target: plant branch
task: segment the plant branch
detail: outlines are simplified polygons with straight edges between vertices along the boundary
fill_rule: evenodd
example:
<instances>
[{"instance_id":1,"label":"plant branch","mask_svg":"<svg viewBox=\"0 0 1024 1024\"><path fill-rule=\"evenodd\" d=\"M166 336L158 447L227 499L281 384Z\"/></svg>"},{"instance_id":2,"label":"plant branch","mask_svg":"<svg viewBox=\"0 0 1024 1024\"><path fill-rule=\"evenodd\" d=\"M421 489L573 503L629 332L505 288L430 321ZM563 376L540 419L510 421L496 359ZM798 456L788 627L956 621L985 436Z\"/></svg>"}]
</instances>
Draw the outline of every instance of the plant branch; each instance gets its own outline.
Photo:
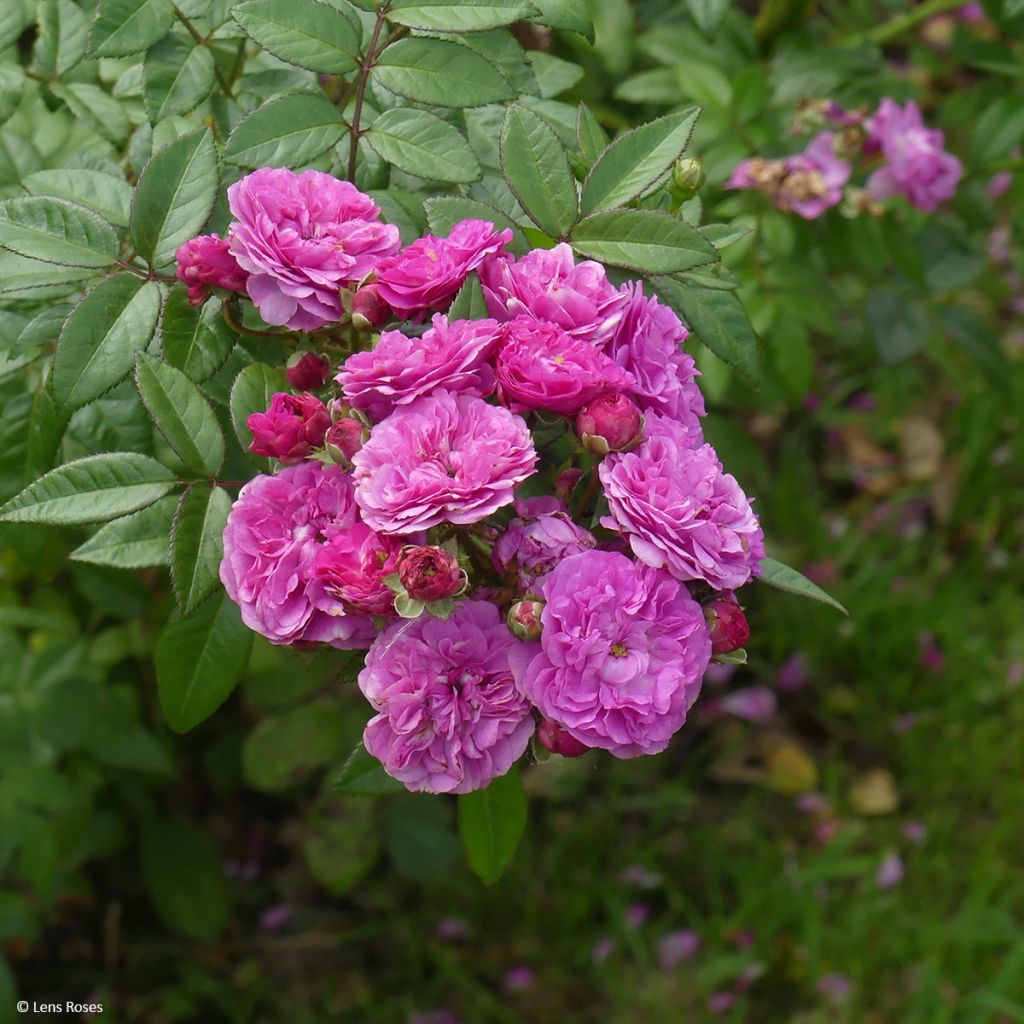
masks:
<instances>
[{"instance_id":1,"label":"plant branch","mask_svg":"<svg viewBox=\"0 0 1024 1024\"><path fill-rule=\"evenodd\" d=\"M174 15L189 33L197 46L208 46L208 38L202 36L188 17L180 10L176 4L172 4ZM224 94L229 98L234 98L232 86L224 77L222 72L217 66L214 58L214 75Z\"/></svg>"},{"instance_id":2,"label":"plant branch","mask_svg":"<svg viewBox=\"0 0 1024 1024\"><path fill-rule=\"evenodd\" d=\"M930 17L962 6L962 0L926 0L905 13L897 15L870 30L847 37L842 40L843 45L857 45L868 42L878 45L883 45L891 41Z\"/></svg>"},{"instance_id":3,"label":"plant branch","mask_svg":"<svg viewBox=\"0 0 1024 1024\"><path fill-rule=\"evenodd\" d=\"M292 332L267 330L246 327L235 317L230 298L225 298L222 302L221 308L224 321L236 333L258 337L269 337L287 343L293 343Z\"/></svg>"},{"instance_id":4,"label":"plant branch","mask_svg":"<svg viewBox=\"0 0 1024 1024\"><path fill-rule=\"evenodd\" d=\"M365 92L370 72L383 49L378 50L380 36L386 22L387 6L383 5L378 11L372 35L359 71L352 119L349 126L350 136L350 147L348 165L348 180L354 183L356 172L359 139L361 134L360 125ZM393 40L394 36L383 45Z\"/></svg>"}]
</instances>

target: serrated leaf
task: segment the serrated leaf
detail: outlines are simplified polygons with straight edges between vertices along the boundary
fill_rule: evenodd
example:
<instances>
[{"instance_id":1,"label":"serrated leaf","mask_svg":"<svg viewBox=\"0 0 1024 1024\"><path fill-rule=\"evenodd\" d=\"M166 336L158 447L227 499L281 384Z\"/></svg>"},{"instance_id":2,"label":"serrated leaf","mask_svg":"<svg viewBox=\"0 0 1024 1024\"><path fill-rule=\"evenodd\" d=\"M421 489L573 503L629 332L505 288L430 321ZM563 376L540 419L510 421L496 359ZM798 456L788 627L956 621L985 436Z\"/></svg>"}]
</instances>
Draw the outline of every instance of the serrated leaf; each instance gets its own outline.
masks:
<instances>
[{"instance_id":1,"label":"serrated leaf","mask_svg":"<svg viewBox=\"0 0 1024 1024\"><path fill-rule=\"evenodd\" d=\"M129 452L116 452L89 456L57 467L36 480L0 508L0 521L61 525L78 525L105 521L149 506L168 493L177 483L169 470L148 456Z\"/></svg>"},{"instance_id":2,"label":"serrated leaf","mask_svg":"<svg viewBox=\"0 0 1024 1024\"><path fill-rule=\"evenodd\" d=\"M21 182L23 188L31 195L56 197L84 206L117 227L127 227L132 196L132 188L126 181L104 172L87 168L62 168L40 170L23 178Z\"/></svg>"},{"instance_id":3,"label":"serrated leaf","mask_svg":"<svg viewBox=\"0 0 1024 1024\"><path fill-rule=\"evenodd\" d=\"M224 160L247 167L282 166L301 168L341 140L345 127L337 107L321 95L301 93L283 96L269 101L241 121L231 134L223 151Z\"/></svg>"},{"instance_id":4,"label":"serrated leaf","mask_svg":"<svg viewBox=\"0 0 1024 1024\"><path fill-rule=\"evenodd\" d=\"M500 139L500 157L503 174L511 190L535 224L554 238L564 238L575 222L578 214L576 186L565 151L553 129L532 111L520 105L512 105L506 112Z\"/></svg>"},{"instance_id":5,"label":"serrated leaf","mask_svg":"<svg viewBox=\"0 0 1024 1024\"><path fill-rule=\"evenodd\" d=\"M0 246L26 257L64 266L91 268L102 268L114 262L119 252L119 237L111 224L90 210L65 200L39 196L26 196L0 201Z\"/></svg>"},{"instance_id":6,"label":"serrated leaf","mask_svg":"<svg viewBox=\"0 0 1024 1024\"><path fill-rule=\"evenodd\" d=\"M431 232L439 236L448 235L455 224L466 219L477 219L491 222L497 230L511 229L516 237L508 247L513 250L517 244L524 249L527 243L520 227L503 211L489 204L464 197L441 196L427 198L423 203L424 212Z\"/></svg>"},{"instance_id":7,"label":"serrated leaf","mask_svg":"<svg viewBox=\"0 0 1024 1024\"><path fill-rule=\"evenodd\" d=\"M540 13L529 20L552 28L575 32L591 42L594 40L594 24L586 0L532 0Z\"/></svg>"},{"instance_id":8,"label":"serrated leaf","mask_svg":"<svg viewBox=\"0 0 1024 1024\"><path fill-rule=\"evenodd\" d=\"M69 557L73 560L117 568L132 569L154 566L164 566L168 564L169 543L174 515L179 503L177 497L169 496L140 511L114 520L101 527L95 534L73 551Z\"/></svg>"},{"instance_id":9,"label":"serrated leaf","mask_svg":"<svg viewBox=\"0 0 1024 1024\"><path fill-rule=\"evenodd\" d=\"M539 15L539 10L533 3L516 0L472 0L468 3L449 0L394 0L388 11L388 20L414 29L442 32L474 32L488 30Z\"/></svg>"},{"instance_id":10,"label":"serrated leaf","mask_svg":"<svg viewBox=\"0 0 1024 1024\"><path fill-rule=\"evenodd\" d=\"M170 552L170 565L172 581L179 605L185 613L192 611L210 595L219 583L219 568L223 553L222 536L232 504L230 496L221 487L213 487L203 481L191 485L182 497L174 518Z\"/></svg>"},{"instance_id":11,"label":"serrated leaf","mask_svg":"<svg viewBox=\"0 0 1024 1024\"><path fill-rule=\"evenodd\" d=\"M67 106L76 119L91 127L96 133L118 147L124 144L131 132L131 123L121 103L96 84L84 82L72 82L68 83L52 82L49 91Z\"/></svg>"},{"instance_id":12,"label":"serrated leaf","mask_svg":"<svg viewBox=\"0 0 1024 1024\"><path fill-rule=\"evenodd\" d=\"M732 5L732 0L687 0L687 6L696 24L705 35L712 38L716 35L729 11Z\"/></svg>"},{"instance_id":13,"label":"serrated leaf","mask_svg":"<svg viewBox=\"0 0 1024 1024\"><path fill-rule=\"evenodd\" d=\"M682 318L708 349L742 374L753 386L757 386L761 377L758 343L746 311L739 299L732 291L686 285L672 278L654 277L652 282L659 294Z\"/></svg>"},{"instance_id":14,"label":"serrated leaf","mask_svg":"<svg viewBox=\"0 0 1024 1024\"><path fill-rule=\"evenodd\" d=\"M47 79L58 77L78 64L85 55L88 38L88 25L82 9L70 0L47 0L37 6L37 34L33 52L33 66L39 75Z\"/></svg>"},{"instance_id":15,"label":"serrated leaf","mask_svg":"<svg viewBox=\"0 0 1024 1024\"><path fill-rule=\"evenodd\" d=\"M29 418L26 445L26 467L31 478L36 478L52 468L56 460L60 446L69 418L56 406L49 388L44 386L37 391L33 398Z\"/></svg>"},{"instance_id":16,"label":"serrated leaf","mask_svg":"<svg viewBox=\"0 0 1024 1024\"><path fill-rule=\"evenodd\" d=\"M322 73L345 74L356 67L361 41L361 25L352 11L317 0L249 0L232 8L231 15L252 39L269 52L288 63Z\"/></svg>"},{"instance_id":17,"label":"serrated leaf","mask_svg":"<svg viewBox=\"0 0 1024 1024\"><path fill-rule=\"evenodd\" d=\"M154 282L147 282L131 274L123 273L104 280L85 296L68 317L58 341L52 376L53 394L58 406L68 411L78 409L104 394L131 372L136 351L145 348L154 332L160 309L160 287Z\"/></svg>"},{"instance_id":18,"label":"serrated leaf","mask_svg":"<svg viewBox=\"0 0 1024 1024\"><path fill-rule=\"evenodd\" d=\"M761 561L759 580L778 589L824 603L849 616L847 609L829 594L798 571L774 559L766 557Z\"/></svg>"},{"instance_id":19,"label":"serrated leaf","mask_svg":"<svg viewBox=\"0 0 1024 1024\"><path fill-rule=\"evenodd\" d=\"M175 732L185 733L209 717L230 695L245 671L254 634L242 623L237 606L219 589L192 613L185 615L174 611L158 639L155 658L159 697L165 719Z\"/></svg>"},{"instance_id":20,"label":"serrated leaf","mask_svg":"<svg viewBox=\"0 0 1024 1024\"><path fill-rule=\"evenodd\" d=\"M477 273L471 273L455 297L447 313L449 321L453 322L457 320L475 320L487 318L489 314L481 285Z\"/></svg>"},{"instance_id":21,"label":"serrated leaf","mask_svg":"<svg viewBox=\"0 0 1024 1024\"><path fill-rule=\"evenodd\" d=\"M138 254L152 265L159 267L172 263L179 246L199 233L209 217L216 200L218 179L216 152L212 134L208 128L182 136L157 152L146 165L137 184L131 210L131 237Z\"/></svg>"},{"instance_id":22,"label":"serrated leaf","mask_svg":"<svg viewBox=\"0 0 1024 1024\"><path fill-rule=\"evenodd\" d=\"M409 108L397 108L385 112L376 119L364 137L381 158L409 174L428 179L459 183L477 180L481 173L480 166L471 148L456 128L430 113Z\"/></svg>"},{"instance_id":23,"label":"serrated leaf","mask_svg":"<svg viewBox=\"0 0 1024 1024\"><path fill-rule=\"evenodd\" d=\"M674 216L654 210L611 210L591 215L578 223L573 230L570 238L573 249L585 257L647 273L674 273L716 261L718 257L717 250L696 229Z\"/></svg>"},{"instance_id":24,"label":"serrated leaf","mask_svg":"<svg viewBox=\"0 0 1024 1024\"><path fill-rule=\"evenodd\" d=\"M153 126L170 117L188 113L208 96L213 86L215 74L214 58L208 46L196 46L191 39L177 33L166 36L147 51L143 69L143 94L147 115Z\"/></svg>"},{"instance_id":25,"label":"serrated leaf","mask_svg":"<svg viewBox=\"0 0 1024 1024\"><path fill-rule=\"evenodd\" d=\"M620 207L643 193L668 171L685 149L699 114L699 109L691 107L658 119L622 134L612 141L595 162L584 183L581 196L581 209L584 214Z\"/></svg>"},{"instance_id":26,"label":"serrated leaf","mask_svg":"<svg viewBox=\"0 0 1024 1024\"><path fill-rule=\"evenodd\" d=\"M206 477L216 476L223 464L225 451L223 435L212 408L197 386L183 372L144 352L139 352L136 359L135 381L141 397L155 425L184 464L198 475Z\"/></svg>"},{"instance_id":27,"label":"serrated leaf","mask_svg":"<svg viewBox=\"0 0 1024 1024\"><path fill-rule=\"evenodd\" d=\"M474 872L488 885L497 882L512 859L525 830L527 818L527 800L518 772L514 767L506 775L496 778L484 789L460 795L458 799L458 827L467 859Z\"/></svg>"},{"instance_id":28,"label":"serrated leaf","mask_svg":"<svg viewBox=\"0 0 1024 1024\"><path fill-rule=\"evenodd\" d=\"M5 49L15 43L32 20L32 16L21 2L0 4L0 50Z\"/></svg>"},{"instance_id":29,"label":"serrated leaf","mask_svg":"<svg viewBox=\"0 0 1024 1024\"><path fill-rule=\"evenodd\" d=\"M337 757L346 739L346 724L337 706L320 700L266 716L248 734L242 748L243 777L249 786L267 792L278 792L297 785L317 769L327 764Z\"/></svg>"},{"instance_id":30,"label":"serrated leaf","mask_svg":"<svg viewBox=\"0 0 1024 1024\"><path fill-rule=\"evenodd\" d=\"M268 408L272 395L287 388L286 380L282 371L262 363L253 363L243 369L236 378L231 390L229 404L232 420L240 445L244 451L248 451L252 436L246 425L247 417L255 412L263 412ZM268 460L255 456L251 457L265 467L269 464Z\"/></svg>"},{"instance_id":31,"label":"serrated leaf","mask_svg":"<svg viewBox=\"0 0 1024 1024\"><path fill-rule=\"evenodd\" d=\"M607 145L608 141L607 135L589 108L581 100L577 113L576 136L580 155L586 167L590 168Z\"/></svg>"},{"instance_id":32,"label":"serrated leaf","mask_svg":"<svg viewBox=\"0 0 1024 1024\"><path fill-rule=\"evenodd\" d=\"M404 791L405 787L397 780L386 774L380 761L368 752L361 741L350 754L337 777L331 783L331 788L340 793L351 796L382 796Z\"/></svg>"},{"instance_id":33,"label":"serrated leaf","mask_svg":"<svg viewBox=\"0 0 1024 1024\"><path fill-rule=\"evenodd\" d=\"M513 99L513 90L495 65L467 46L451 41L422 38L408 38L400 40L387 48L372 72L373 81L388 91L423 104L457 108L478 106Z\"/></svg>"},{"instance_id":34,"label":"serrated leaf","mask_svg":"<svg viewBox=\"0 0 1024 1024\"><path fill-rule=\"evenodd\" d=\"M167 34L174 19L172 0L99 0L92 24L90 38L90 54L95 57L119 57L138 53L151 47Z\"/></svg>"},{"instance_id":35,"label":"serrated leaf","mask_svg":"<svg viewBox=\"0 0 1024 1024\"><path fill-rule=\"evenodd\" d=\"M208 379L224 364L237 341L237 336L224 321L219 302L211 301L200 307L191 305L185 286L175 286L169 294L164 307L161 336L164 358L171 365L183 371L191 380L200 383Z\"/></svg>"}]
</instances>

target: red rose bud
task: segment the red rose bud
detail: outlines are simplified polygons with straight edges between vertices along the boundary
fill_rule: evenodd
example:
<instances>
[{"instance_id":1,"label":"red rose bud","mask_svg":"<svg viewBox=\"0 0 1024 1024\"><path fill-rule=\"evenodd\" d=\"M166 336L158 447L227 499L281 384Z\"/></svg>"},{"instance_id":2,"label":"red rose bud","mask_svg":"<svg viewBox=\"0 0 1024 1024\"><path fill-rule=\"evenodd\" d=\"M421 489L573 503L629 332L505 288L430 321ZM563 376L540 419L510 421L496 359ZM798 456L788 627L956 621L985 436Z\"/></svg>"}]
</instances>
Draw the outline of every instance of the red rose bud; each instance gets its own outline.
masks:
<instances>
[{"instance_id":1,"label":"red rose bud","mask_svg":"<svg viewBox=\"0 0 1024 1024\"><path fill-rule=\"evenodd\" d=\"M636 405L625 393L617 392L601 396L587 404L577 415L577 430L585 449L595 455L603 455L613 452L627 451L639 444L643 436L644 416Z\"/></svg>"},{"instance_id":2,"label":"red rose bud","mask_svg":"<svg viewBox=\"0 0 1024 1024\"><path fill-rule=\"evenodd\" d=\"M550 752L565 757L577 757L586 753L591 749L574 737L558 724L550 720L542 718L536 734L541 745Z\"/></svg>"},{"instance_id":3,"label":"red rose bud","mask_svg":"<svg viewBox=\"0 0 1024 1024\"><path fill-rule=\"evenodd\" d=\"M176 277L187 286L189 301L192 305L203 305L213 287L236 292L245 292L248 273L240 267L228 247L228 242L215 234L198 236L183 243L176 252Z\"/></svg>"},{"instance_id":4,"label":"red rose bud","mask_svg":"<svg viewBox=\"0 0 1024 1024\"><path fill-rule=\"evenodd\" d=\"M556 497L566 505L570 504L570 499L574 488L584 474L581 468L569 467L559 473L554 480Z\"/></svg>"},{"instance_id":5,"label":"red rose bud","mask_svg":"<svg viewBox=\"0 0 1024 1024\"><path fill-rule=\"evenodd\" d=\"M713 655L730 653L744 647L749 640L750 632L748 624L742 609L731 592L723 592L703 608L710 633Z\"/></svg>"},{"instance_id":6,"label":"red rose bud","mask_svg":"<svg viewBox=\"0 0 1024 1024\"><path fill-rule=\"evenodd\" d=\"M544 605L544 601L531 597L527 597L512 604L507 617L507 624L514 635L523 640L536 640L540 637L542 629L541 616Z\"/></svg>"},{"instance_id":7,"label":"red rose bud","mask_svg":"<svg viewBox=\"0 0 1024 1024\"><path fill-rule=\"evenodd\" d=\"M351 313L353 326L360 330L370 330L380 327L392 317L392 311L390 307L379 294L379 285L371 283L360 288L353 297Z\"/></svg>"},{"instance_id":8,"label":"red rose bud","mask_svg":"<svg viewBox=\"0 0 1024 1024\"><path fill-rule=\"evenodd\" d=\"M411 546L403 549L397 567L399 579L410 598L428 603L456 596L466 587L467 578L456 557L439 546Z\"/></svg>"},{"instance_id":9,"label":"red rose bud","mask_svg":"<svg viewBox=\"0 0 1024 1024\"><path fill-rule=\"evenodd\" d=\"M343 418L332 424L326 433L325 442L328 453L334 462L347 469L351 468L353 456L358 452L369 435L369 431L358 421L352 418Z\"/></svg>"},{"instance_id":10,"label":"red rose bud","mask_svg":"<svg viewBox=\"0 0 1024 1024\"><path fill-rule=\"evenodd\" d=\"M247 425L254 437L248 449L256 455L274 458L286 463L294 463L306 459L313 449L320 446L331 423L330 416L324 403L309 393L297 395L274 393L268 411L249 415Z\"/></svg>"},{"instance_id":11,"label":"red rose bud","mask_svg":"<svg viewBox=\"0 0 1024 1024\"><path fill-rule=\"evenodd\" d=\"M295 352L289 359L286 368L286 377L291 387L300 391L315 391L323 387L329 377L331 367L330 362L326 356L307 351Z\"/></svg>"}]
</instances>

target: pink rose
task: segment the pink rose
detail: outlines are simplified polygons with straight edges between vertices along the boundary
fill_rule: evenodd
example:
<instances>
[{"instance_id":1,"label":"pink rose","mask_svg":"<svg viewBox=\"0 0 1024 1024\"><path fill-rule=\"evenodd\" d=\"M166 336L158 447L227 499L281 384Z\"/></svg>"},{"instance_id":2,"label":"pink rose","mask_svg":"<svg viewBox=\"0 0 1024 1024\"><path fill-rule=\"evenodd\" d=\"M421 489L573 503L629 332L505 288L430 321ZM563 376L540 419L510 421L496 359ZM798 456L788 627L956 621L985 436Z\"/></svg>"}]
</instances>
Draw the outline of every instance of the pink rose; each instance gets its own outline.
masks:
<instances>
[{"instance_id":1,"label":"pink rose","mask_svg":"<svg viewBox=\"0 0 1024 1024\"><path fill-rule=\"evenodd\" d=\"M286 464L304 460L313 449L323 444L325 435L331 424L330 416L324 403L308 392L297 395L279 392L273 395L267 412L250 414L246 422L254 437L248 449L257 455L278 459Z\"/></svg>"},{"instance_id":2,"label":"pink rose","mask_svg":"<svg viewBox=\"0 0 1024 1024\"><path fill-rule=\"evenodd\" d=\"M177 267L176 274L178 280L187 285L189 300L192 305L201 305L207 300L211 287L238 292L244 292L248 275L239 265L229 250L227 241L221 239L216 233L196 237L182 244L176 252Z\"/></svg>"}]
</instances>

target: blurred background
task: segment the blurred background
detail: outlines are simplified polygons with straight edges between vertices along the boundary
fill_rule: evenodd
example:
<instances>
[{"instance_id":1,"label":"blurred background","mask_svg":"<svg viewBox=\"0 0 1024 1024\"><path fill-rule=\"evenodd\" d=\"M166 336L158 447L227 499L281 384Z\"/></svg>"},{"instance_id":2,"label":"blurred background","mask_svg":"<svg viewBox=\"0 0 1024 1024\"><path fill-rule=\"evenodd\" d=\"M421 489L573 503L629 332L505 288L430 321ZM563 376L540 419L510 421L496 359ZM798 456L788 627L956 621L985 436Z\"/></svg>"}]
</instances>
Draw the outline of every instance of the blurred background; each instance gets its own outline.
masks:
<instances>
[{"instance_id":1,"label":"blurred background","mask_svg":"<svg viewBox=\"0 0 1024 1024\"><path fill-rule=\"evenodd\" d=\"M104 1021L435 1024L634 1024L639 1021L862 1022L866 1024L1004 1024L1024 1020L1024 800L1024 440L1024 249L1024 3L1003 0L981 4L692 0L591 0L597 41L525 26L518 33L548 94L562 104L584 99L610 132L696 102L705 108L688 152L705 160L704 222L737 218L750 231L723 254L762 343L767 380L755 392L704 348L697 353L710 414L706 433L756 502L774 554L834 593L851 615L755 586L745 594L752 633L747 666L713 668L690 721L664 757L623 762L597 755L530 765L531 822L509 873L485 888L463 863L450 802L422 796L339 796L330 786L360 734L366 711L342 655L304 656L257 642L243 686L217 715L185 737L170 734L156 706L152 648L171 601L162 573L129 574L66 561L80 537L44 529L0 528L0 1022L18 999L102 1001ZM790 127L816 128L808 99L873 110L882 96L916 100L966 168L956 198L932 216L895 203L883 217L837 209L810 223L772 208L766 197L720 188L740 159L802 148ZM7 352L26 324L15 296L0 313L0 499L23 487L33 451L18 361ZM18 139L37 132L26 97L0 92L8 118L0 133L0 187L23 174ZM122 448L149 425L113 401L77 421L86 451L105 438ZM82 129L63 111L68 153Z\"/></svg>"}]
</instances>

